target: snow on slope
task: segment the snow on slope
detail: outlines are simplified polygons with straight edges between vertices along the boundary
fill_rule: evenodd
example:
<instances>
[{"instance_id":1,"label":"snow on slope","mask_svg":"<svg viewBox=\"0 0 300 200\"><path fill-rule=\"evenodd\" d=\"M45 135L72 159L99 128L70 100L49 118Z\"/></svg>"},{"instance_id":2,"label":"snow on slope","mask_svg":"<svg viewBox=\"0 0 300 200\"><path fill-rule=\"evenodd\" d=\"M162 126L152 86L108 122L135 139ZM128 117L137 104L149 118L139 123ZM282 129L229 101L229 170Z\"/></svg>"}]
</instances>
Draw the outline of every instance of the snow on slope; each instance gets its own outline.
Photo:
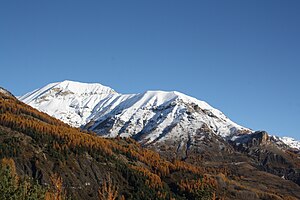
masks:
<instances>
[{"instance_id":1,"label":"snow on slope","mask_svg":"<svg viewBox=\"0 0 300 200\"><path fill-rule=\"evenodd\" d=\"M52 83L42 88L36 90L32 92L28 93L21 97L19 99L25 103L30 105L35 108L50 115L63 121L75 127L79 127L87 122L85 121L90 115L93 109L98 102L102 99L108 96L115 94L116 92L110 88L99 84L93 84L81 83L70 81L64 81L62 82Z\"/></svg>"},{"instance_id":2,"label":"snow on slope","mask_svg":"<svg viewBox=\"0 0 300 200\"><path fill-rule=\"evenodd\" d=\"M300 150L300 141L295 140L294 138L288 137L280 137L279 140L280 140L285 144L290 147L295 148Z\"/></svg>"},{"instance_id":3,"label":"snow on slope","mask_svg":"<svg viewBox=\"0 0 300 200\"><path fill-rule=\"evenodd\" d=\"M97 121L89 128L101 134L107 134L112 137L118 136L116 135L127 137L137 135L135 134L142 135L143 141L152 142L159 139L165 139L169 137L181 137L187 139L188 135L186 133L193 134L205 124L209 126L217 134L226 137L232 134L249 130L242 127L229 120L223 113L213 108L206 103L178 92L148 91L147 92L135 95L117 95L102 101L96 106L94 114L90 118L90 120ZM170 134L165 134L168 132L173 132L177 132L178 133ZM103 129L103 125L109 126ZM109 122L109 121L111 121L111 127Z\"/></svg>"},{"instance_id":4,"label":"snow on slope","mask_svg":"<svg viewBox=\"0 0 300 200\"><path fill-rule=\"evenodd\" d=\"M230 137L233 135L251 132L249 129L242 127L228 119L223 113L204 102L178 92L150 91L139 94L119 94L110 88L99 84L89 84L70 81L64 81L57 83L53 83L25 95L19 99L24 102L75 127L83 127L109 137L122 136L128 137L132 136L141 141L147 143L159 141L167 139L190 140L196 134L200 135L199 130L205 126L212 130L216 134L226 138Z\"/></svg>"}]
</instances>

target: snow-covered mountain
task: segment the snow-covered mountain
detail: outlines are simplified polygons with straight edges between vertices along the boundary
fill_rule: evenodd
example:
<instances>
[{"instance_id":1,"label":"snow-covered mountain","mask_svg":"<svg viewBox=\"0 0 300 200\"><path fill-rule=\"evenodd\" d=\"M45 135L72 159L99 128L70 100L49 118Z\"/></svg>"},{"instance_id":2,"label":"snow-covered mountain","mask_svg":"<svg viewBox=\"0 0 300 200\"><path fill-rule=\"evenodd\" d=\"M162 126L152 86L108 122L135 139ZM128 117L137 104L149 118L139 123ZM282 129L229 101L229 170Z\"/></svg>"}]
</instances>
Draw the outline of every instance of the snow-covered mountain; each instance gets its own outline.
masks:
<instances>
[{"instance_id":1,"label":"snow-covered mountain","mask_svg":"<svg viewBox=\"0 0 300 200\"><path fill-rule=\"evenodd\" d=\"M241 126L233 122L220 111L212 107L205 102L175 91L170 92L160 91L149 91L138 94L120 94L108 87L98 84L81 83L72 81L62 81L64 82L53 83L22 96L20 100L36 108L73 126L95 131L99 134L110 137L120 136L123 137L133 137L144 144L167 141L180 141L184 144L193 144L197 140L204 138L204 132L208 131L227 140L237 139L247 133L253 133L250 129ZM292 139L282 138L276 138L280 141L289 146L300 149L300 143Z\"/></svg>"},{"instance_id":2,"label":"snow-covered mountain","mask_svg":"<svg viewBox=\"0 0 300 200\"><path fill-rule=\"evenodd\" d=\"M273 141L280 146L283 144L288 146L292 148L300 150L300 141L298 141L293 138L289 137L285 137L271 136L271 140Z\"/></svg>"},{"instance_id":3,"label":"snow-covered mountain","mask_svg":"<svg viewBox=\"0 0 300 200\"><path fill-rule=\"evenodd\" d=\"M280 140L287 145L293 148L300 149L300 141L295 140L294 138L288 137L281 137Z\"/></svg>"},{"instance_id":4,"label":"snow-covered mountain","mask_svg":"<svg viewBox=\"0 0 300 200\"><path fill-rule=\"evenodd\" d=\"M65 122L74 127L79 127L87 123L87 119L92 113L94 108L101 100L110 96L112 96L117 93L110 88L99 84L94 84L82 83L70 81L65 81L61 82L53 83L46 85L46 86L28 93L18 98L25 103L30 105L35 108Z\"/></svg>"}]
</instances>

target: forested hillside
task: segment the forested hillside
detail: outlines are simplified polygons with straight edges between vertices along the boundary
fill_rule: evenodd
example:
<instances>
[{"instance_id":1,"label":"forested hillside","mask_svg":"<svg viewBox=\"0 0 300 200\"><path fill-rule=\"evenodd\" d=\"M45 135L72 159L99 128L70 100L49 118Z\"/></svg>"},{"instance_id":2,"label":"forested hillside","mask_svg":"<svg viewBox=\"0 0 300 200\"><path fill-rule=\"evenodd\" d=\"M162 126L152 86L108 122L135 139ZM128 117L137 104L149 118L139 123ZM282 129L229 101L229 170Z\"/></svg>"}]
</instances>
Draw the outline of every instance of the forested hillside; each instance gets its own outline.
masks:
<instances>
[{"instance_id":1,"label":"forested hillside","mask_svg":"<svg viewBox=\"0 0 300 200\"><path fill-rule=\"evenodd\" d=\"M122 138L106 139L98 136L91 132L84 132L38 111L19 101L14 97L8 94L0 93L0 157L1 161L0 174L0 199L99 199L103 200L124 199L152 199L237 199L295 199L299 197L298 186L290 181L283 180L279 177L264 173L259 174L254 171L256 178L246 180L242 175L237 176L233 171L225 166L209 166L201 165L201 159L191 165L181 160L172 159L166 160L154 151L142 147L135 140L128 138ZM275 184L265 185L267 179Z\"/></svg>"},{"instance_id":2,"label":"forested hillside","mask_svg":"<svg viewBox=\"0 0 300 200\"><path fill-rule=\"evenodd\" d=\"M150 150L144 149L137 143L131 139L105 139L97 136L92 133L82 132L30 107L10 96L0 93L0 156L3 161L9 160L16 165L16 172L22 179L26 178L33 183L38 182L40 187L41 197L51 194L64 193L64 196L74 199L194 199L211 199L215 194L216 180L201 169L177 160L170 162L163 159L156 153ZM53 184L53 177L62 183L60 190ZM13 163L7 168L14 171ZM3 171L7 169L5 164Z\"/></svg>"}]
</instances>

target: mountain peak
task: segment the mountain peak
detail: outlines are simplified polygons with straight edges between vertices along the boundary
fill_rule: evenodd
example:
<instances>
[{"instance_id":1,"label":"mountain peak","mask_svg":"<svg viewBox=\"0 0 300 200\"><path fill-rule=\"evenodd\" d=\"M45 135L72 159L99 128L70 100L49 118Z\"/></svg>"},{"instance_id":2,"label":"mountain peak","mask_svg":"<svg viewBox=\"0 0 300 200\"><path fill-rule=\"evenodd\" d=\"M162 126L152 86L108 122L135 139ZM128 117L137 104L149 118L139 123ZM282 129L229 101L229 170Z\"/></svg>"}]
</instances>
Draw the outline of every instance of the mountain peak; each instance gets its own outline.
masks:
<instances>
[{"instance_id":1,"label":"mountain peak","mask_svg":"<svg viewBox=\"0 0 300 200\"><path fill-rule=\"evenodd\" d=\"M187 95L183 93L176 91L170 91L154 90L150 90L141 94L144 98L149 99L153 98L156 99L156 104L160 104L168 102L174 100L180 100L186 103L193 103L199 105L202 109L206 109L213 110L214 108L204 101L199 100L193 97Z\"/></svg>"},{"instance_id":2,"label":"mountain peak","mask_svg":"<svg viewBox=\"0 0 300 200\"><path fill-rule=\"evenodd\" d=\"M90 93L96 93L101 94L108 93L112 93L115 91L109 87L103 85L99 83L84 83L75 81L65 80L61 82L58 82L54 87L73 92L77 94Z\"/></svg>"},{"instance_id":3,"label":"mountain peak","mask_svg":"<svg viewBox=\"0 0 300 200\"><path fill-rule=\"evenodd\" d=\"M19 99L25 103L30 105L37 109L61 120L73 126L78 127L85 123L86 118L91 114L92 110L99 101L109 96L118 94L114 90L106 86L104 86L98 83L84 83L68 80L64 80L66 81L51 83L39 89L37 89L22 96Z\"/></svg>"},{"instance_id":4,"label":"mountain peak","mask_svg":"<svg viewBox=\"0 0 300 200\"><path fill-rule=\"evenodd\" d=\"M79 96L90 95L96 95L94 94L102 95L106 95L116 93L114 90L109 87L103 85L98 83L85 83L67 80L63 80L65 81L51 83L41 88L35 90L26 94L21 97L20 96L20 100L26 103L28 103L41 97L43 97L43 98L48 95L55 95L56 97L60 96L64 96L69 94L75 94Z\"/></svg>"}]
</instances>

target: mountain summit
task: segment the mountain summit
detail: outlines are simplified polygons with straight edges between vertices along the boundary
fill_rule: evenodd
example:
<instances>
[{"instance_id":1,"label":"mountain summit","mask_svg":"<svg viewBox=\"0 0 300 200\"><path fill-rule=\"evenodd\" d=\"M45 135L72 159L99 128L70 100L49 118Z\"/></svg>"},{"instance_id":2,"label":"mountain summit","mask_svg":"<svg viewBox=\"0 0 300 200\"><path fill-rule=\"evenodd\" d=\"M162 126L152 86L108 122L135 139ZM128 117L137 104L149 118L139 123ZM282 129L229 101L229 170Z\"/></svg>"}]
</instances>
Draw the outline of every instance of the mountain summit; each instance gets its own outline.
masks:
<instances>
[{"instance_id":1,"label":"mountain summit","mask_svg":"<svg viewBox=\"0 0 300 200\"><path fill-rule=\"evenodd\" d=\"M41 88L28 93L19 98L23 102L30 105L35 108L65 122L74 127L79 127L86 123L87 118L91 115L92 111L95 106L100 100L117 93L112 89L97 83L92 84L88 83L82 83L71 81L66 80L62 82L51 83Z\"/></svg>"}]
</instances>

